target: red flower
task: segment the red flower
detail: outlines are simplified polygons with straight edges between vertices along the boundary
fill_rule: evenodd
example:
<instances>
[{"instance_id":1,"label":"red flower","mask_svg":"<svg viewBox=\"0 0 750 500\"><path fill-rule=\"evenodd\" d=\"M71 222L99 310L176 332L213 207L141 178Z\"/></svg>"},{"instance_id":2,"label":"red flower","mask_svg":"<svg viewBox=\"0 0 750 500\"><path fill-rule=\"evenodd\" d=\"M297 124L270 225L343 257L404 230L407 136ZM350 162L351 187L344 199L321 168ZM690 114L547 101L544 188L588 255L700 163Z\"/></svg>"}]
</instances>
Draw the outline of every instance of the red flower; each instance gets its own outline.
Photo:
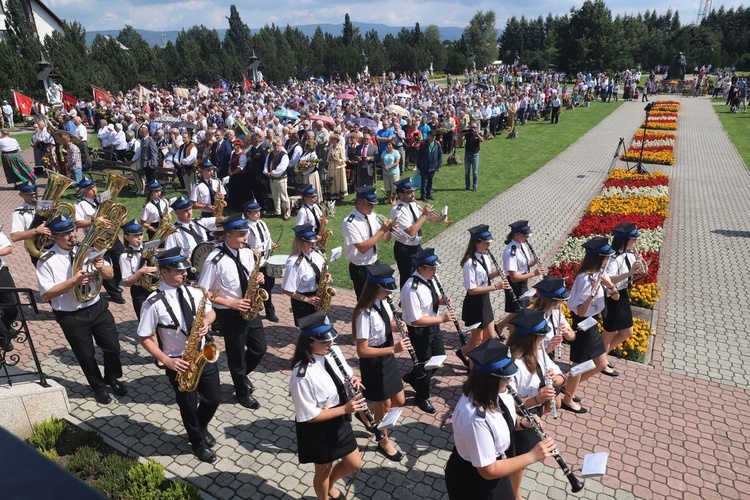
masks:
<instances>
[{"instance_id":1,"label":"red flower","mask_svg":"<svg viewBox=\"0 0 750 500\"><path fill-rule=\"evenodd\" d=\"M605 181L604 188L616 187L621 188L629 187L636 188L643 187L664 186L668 186L668 178L652 178L650 179L634 179L630 180L618 179L613 179L606 182Z\"/></svg>"},{"instance_id":2,"label":"red flower","mask_svg":"<svg viewBox=\"0 0 750 500\"><path fill-rule=\"evenodd\" d=\"M655 229L662 226L664 221L664 216L653 214L644 214L630 213L628 214L610 214L606 215L588 214L584 215L578 224L571 233L573 237L584 237L597 234L602 235L608 235L612 233L613 228L624 222L631 222L636 224L639 229Z\"/></svg>"}]
</instances>

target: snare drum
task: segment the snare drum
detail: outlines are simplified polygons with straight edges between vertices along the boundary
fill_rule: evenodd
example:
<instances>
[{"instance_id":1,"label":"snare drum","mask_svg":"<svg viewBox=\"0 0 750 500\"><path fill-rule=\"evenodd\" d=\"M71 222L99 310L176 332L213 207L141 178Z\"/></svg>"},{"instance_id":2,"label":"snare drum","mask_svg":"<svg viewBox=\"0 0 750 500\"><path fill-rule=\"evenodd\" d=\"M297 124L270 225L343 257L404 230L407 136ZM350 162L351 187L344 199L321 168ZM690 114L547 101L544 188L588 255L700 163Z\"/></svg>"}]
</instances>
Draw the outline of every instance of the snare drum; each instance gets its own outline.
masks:
<instances>
[{"instance_id":1,"label":"snare drum","mask_svg":"<svg viewBox=\"0 0 750 500\"><path fill-rule=\"evenodd\" d=\"M274 255L269 257L266 263L266 273L269 277L278 278L283 278L285 269L285 264L290 255Z\"/></svg>"}]
</instances>

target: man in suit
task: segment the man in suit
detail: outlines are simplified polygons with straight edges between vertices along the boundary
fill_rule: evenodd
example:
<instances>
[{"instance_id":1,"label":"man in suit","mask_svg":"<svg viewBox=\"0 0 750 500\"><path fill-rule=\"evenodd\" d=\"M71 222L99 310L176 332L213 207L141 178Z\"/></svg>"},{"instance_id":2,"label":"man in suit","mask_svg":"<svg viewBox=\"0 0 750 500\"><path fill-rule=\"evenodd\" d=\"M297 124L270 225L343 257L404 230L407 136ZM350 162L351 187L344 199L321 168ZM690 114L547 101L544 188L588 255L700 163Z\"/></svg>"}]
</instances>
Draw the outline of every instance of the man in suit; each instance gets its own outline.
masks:
<instances>
[{"instance_id":1,"label":"man in suit","mask_svg":"<svg viewBox=\"0 0 750 500\"><path fill-rule=\"evenodd\" d=\"M145 173L147 184L156 181L156 168L158 164L158 152L156 143L149 135L148 128L142 127L139 131L139 135L141 140L140 167Z\"/></svg>"},{"instance_id":2,"label":"man in suit","mask_svg":"<svg viewBox=\"0 0 750 500\"><path fill-rule=\"evenodd\" d=\"M423 201L436 199L432 195L432 190L433 180L435 173L442 165L442 149L440 143L435 140L436 136L435 130L428 133L427 141L421 143L418 151L417 160L417 166L422 178L420 189L420 200Z\"/></svg>"},{"instance_id":3,"label":"man in suit","mask_svg":"<svg viewBox=\"0 0 750 500\"><path fill-rule=\"evenodd\" d=\"M221 130L217 130L215 137L216 141L211 148L210 157L212 163L217 166L219 179L222 179L228 175L230 160L231 160L232 146L229 141L225 140L224 134Z\"/></svg>"},{"instance_id":4,"label":"man in suit","mask_svg":"<svg viewBox=\"0 0 750 500\"><path fill-rule=\"evenodd\" d=\"M376 159L378 156L378 147L373 145L370 134L367 131L363 136L362 144L358 145L355 153L359 159L356 174L356 187L371 186L374 184L374 175L376 164Z\"/></svg>"}]
</instances>

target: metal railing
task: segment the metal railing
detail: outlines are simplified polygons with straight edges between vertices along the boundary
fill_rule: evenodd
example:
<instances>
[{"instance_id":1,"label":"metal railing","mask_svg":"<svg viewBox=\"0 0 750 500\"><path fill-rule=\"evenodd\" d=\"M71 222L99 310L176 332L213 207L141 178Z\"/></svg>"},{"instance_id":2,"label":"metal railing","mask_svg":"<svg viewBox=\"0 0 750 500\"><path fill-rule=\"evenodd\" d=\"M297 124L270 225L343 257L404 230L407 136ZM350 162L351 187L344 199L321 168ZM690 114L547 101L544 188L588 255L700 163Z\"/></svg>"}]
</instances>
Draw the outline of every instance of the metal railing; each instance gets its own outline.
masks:
<instances>
[{"instance_id":1,"label":"metal railing","mask_svg":"<svg viewBox=\"0 0 750 500\"><path fill-rule=\"evenodd\" d=\"M0 378L4 377L11 387L14 378L27 377L38 374L40 386L49 387L41 366L31 335L28 325L27 314L31 313L38 314L38 309L33 290L25 288L0 287ZM12 374L8 367L13 367L19 364L22 357L18 349L23 346L27 346L35 367L35 371L30 371L26 368Z\"/></svg>"}]
</instances>

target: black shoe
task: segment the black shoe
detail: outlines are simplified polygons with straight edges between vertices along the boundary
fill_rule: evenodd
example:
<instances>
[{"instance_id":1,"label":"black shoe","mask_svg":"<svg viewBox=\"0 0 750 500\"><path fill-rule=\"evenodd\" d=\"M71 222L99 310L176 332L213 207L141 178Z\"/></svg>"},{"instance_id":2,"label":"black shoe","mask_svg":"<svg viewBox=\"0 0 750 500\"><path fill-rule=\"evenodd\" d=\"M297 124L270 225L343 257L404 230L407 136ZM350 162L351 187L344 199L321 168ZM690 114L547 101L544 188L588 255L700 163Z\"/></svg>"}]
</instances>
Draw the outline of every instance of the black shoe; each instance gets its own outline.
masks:
<instances>
[{"instance_id":1,"label":"black shoe","mask_svg":"<svg viewBox=\"0 0 750 500\"><path fill-rule=\"evenodd\" d=\"M252 394L255 390L255 387L249 378L246 378L245 381L245 387L247 390L248 394Z\"/></svg>"},{"instance_id":2,"label":"black shoe","mask_svg":"<svg viewBox=\"0 0 750 500\"><path fill-rule=\"evenodd\" d=\"M469 365L469 362L462 350L459 348L460 349L456 349L455 353L457 356L461 361L468 369Z\"/></svg>"},{"instance_id":3,"label":"black shoe","mask_svg":"<svg viewBox=\"0 0 750 500\"><path fill-rule=\"evenodd\" d=\"M613 369L614 369L615 366L614 365L612 362L608 362L608 365L607 363L608 368Z\"/></svg>"},{"instance_id":4,"label":"black shoe","mask_svg":"<svg viewBox=\"0 0 750 500\"><path fill-rule=\"evenodd\" d=\"M588 412L588 410L582 406L578 409L577 410L571 407L564 402L562 402L561 407L562 409L573 412L574 413L580 414L584 414Z\"/></svg>"},{"instance_id":5,"label":"black shoe","mask_svg":"<svg viewBox=\"0 0 750 500\"><path fill-rule=\"evenodd\" d=\"M109 404L112 400L106 388L102 388L95 391L95 400L100 404L105 405Z\"/></svg>"},{"instance_id":6,"label":"black shoe","mask_svg":"<svg viewBox=\"0 0 750 500\"><path fill-rule=\"evenodd\" d=\"M216 455L212 451L206 447L199 445L193 445L192 450L196 457L200 460L207 463L214 463L217 459Z\"/></svg>"},{"instance_id":7,"label":"black shoe","mask_svg":"<svg viewBox=\"0 0 750 500\"><path fill-rule=\"evenodd\" d=\"M115 381L108 382L108 385L111 389L113 394L120 396L124 396L127 394L127 390L125 386L118 380L113 380Z\"/></svg>"},{"instance_id":8,"label":"black shoe","mask_svg":"<svg viewBox=\"0 0 750 500\"><path fill-rule=\"evenodd\" d=\"M266 314L265 319L273 323L277 323L280 321L279 320L278 316L274 313L269 313L271 314Z\"/></svg>"},{"instance_id":9,"label":"black shoe","mask_svg":"<svg viewBox=\"0 0 750 500\"><path fill-rule=\"evenodd\" d=\"M260 403L251 395L249 394L243 397L241 396L237 396L237 400L240 405L247 408L255 410L260 408Z\"/></svg>"},{"instance_id":10,"label":"black shoe","mask_svg":"<svg viewBox=\"0 0 750 500\"><path fill-rule=\"evenodd\" d=\"M399 462L403 459L403 455L397 450L394 454L390 455L386 452L384 448L382 448L378 443L377 450L378 452L385 457L390 460L395 462Z\"/></svg>"},{"instance_id":11,"label":"black shoe","mask_svg":"<svg viewBox=\"0 0 750 500\"><path fill-rule=\"evenodd\" d=\"M110 296L110 301L119 304L125 304L126 302L126 300L121 295L119 296Z\"/></svg>"},{"instance_id":12,"label":"black shoe","mask_svg":"<svg viewBox=\"0 0 750 500\"><path fill-rule=\"evenodd\" d=\"M9 339L3 339L0 343L0 350L2 350L6 352L10 352L14 350L14 347L12 343Z\"/></svg>"},{"instance_id":13,"label":"black shoe","mask_svg":"<svg viewBox=\"0 0 750 500\"><path fill-rule=\"evenodd\" d=\"M216 440L213 435L209 432L207 428L203 430L204 437L207 444L209 448L211 448L215 446L216 442Z\"/></svg>"},{"instance_id":14,"label":"black shoe","mask_svg":"<svg viewBox=\"0 0 750 500\"><path fill-rule=\"evenodd\" d=\"M409 371L408 373L402 376L402 378L403 382L412 385L414 380L414 376L413 371Z\"/></svg>"},{"instance_id":15,"label":"black shoe","mask_svg":"<svg viewBox=\"0 0 750 500\"><path fill-rule=\"evenodd\" d=\"M620 373L614 370L610 372L605 371L607 370L602 370L601 373L607 376L614 377L618 377Z\"/></svg>"},{"instance_id":16,"label":"black shoe","mask_svg":"<svg viewBox=\"0 0 750 500\"><path fill-rule=\"evenodd\" d=\"M431 201L433 201L436 199L432 196L428 196L427 199Z\"/></svg>"},{"instance_id":17,"label":"black shoe","mask_svg":"<svg viewBox=\"0 0 750 500\"><path fill-rule=\"evenodd\" d=\"M431 414L435 414L436 410L429 400L430 399L417 399L416 402L417 407L426 413Z\"/></svg>"}]
</instances>

